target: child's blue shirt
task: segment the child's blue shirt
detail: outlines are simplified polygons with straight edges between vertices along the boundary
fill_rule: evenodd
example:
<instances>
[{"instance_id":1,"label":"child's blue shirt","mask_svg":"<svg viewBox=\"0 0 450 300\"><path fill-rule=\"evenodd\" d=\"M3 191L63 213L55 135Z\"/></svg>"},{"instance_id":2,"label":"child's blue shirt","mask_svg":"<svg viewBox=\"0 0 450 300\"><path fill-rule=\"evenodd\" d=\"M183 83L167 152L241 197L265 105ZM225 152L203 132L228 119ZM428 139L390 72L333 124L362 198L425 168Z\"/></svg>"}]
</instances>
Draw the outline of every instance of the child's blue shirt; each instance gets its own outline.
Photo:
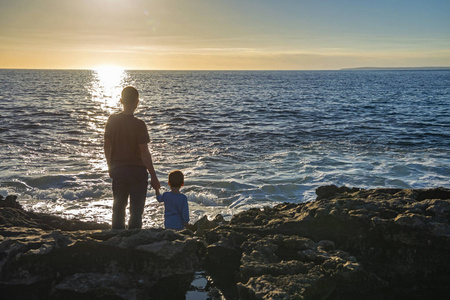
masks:
<instances>
[{"instance_id":1,"label":"child's blue shirt","mask_svg":"<svg viewBox=\"0 0 450 300\"><path fill-rule=\"evenodd\" d=\"M156 196L159 202L164 202L165 210L164 216L165 218L164 224L166 229L184 229L184 224L189 222L189 213L187 197L183 194L179 193L181 194L170 192L165 192L161 195Z\"/></svg>"}]
</instances>

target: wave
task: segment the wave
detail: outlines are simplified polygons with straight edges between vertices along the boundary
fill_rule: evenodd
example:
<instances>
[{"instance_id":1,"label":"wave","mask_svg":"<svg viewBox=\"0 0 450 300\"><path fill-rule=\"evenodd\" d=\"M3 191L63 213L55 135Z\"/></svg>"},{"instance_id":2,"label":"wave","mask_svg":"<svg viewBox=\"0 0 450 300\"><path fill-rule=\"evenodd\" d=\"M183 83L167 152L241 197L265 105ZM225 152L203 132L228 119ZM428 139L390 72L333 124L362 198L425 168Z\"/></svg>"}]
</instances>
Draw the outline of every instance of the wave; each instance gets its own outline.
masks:
<instances>
[{"instance_id":1,"label":"wave","mask_svg":"<svg viewBox=\"0 0 450 300\"><path fill-rule=\"evenodd\" d=\"M23 181L29 186L33 188L41 189L60 188L70 187L75 181L76 179L73 177L68 176L64 175L46 175L44 176L35 177L29 178L24 178Z\"/></svg>"},{"instance_id":2,"label":"wave","mask_svg":"<svg viewBox=\"0 0 450 300\"><path fill-rule=\"evenodd\" d=\"M217 197L219 196L210 193L204 192L196 192L190 191L185 193L187 197L189 202L192 202L206 206L219 206L223 205L223 202Z\"/></svg>"}]
</instances>

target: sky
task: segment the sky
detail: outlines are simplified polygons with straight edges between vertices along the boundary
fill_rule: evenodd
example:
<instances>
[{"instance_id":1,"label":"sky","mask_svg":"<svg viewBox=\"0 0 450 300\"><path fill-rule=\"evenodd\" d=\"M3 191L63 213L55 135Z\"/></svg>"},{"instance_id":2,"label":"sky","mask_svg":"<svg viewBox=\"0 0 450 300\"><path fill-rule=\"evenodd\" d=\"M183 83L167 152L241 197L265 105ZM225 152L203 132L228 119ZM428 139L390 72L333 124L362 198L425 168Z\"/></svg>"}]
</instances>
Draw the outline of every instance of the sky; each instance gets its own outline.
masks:
<instances>
[{"instance_id":1,"label":"sky","mask_svg":"<svg viewBox=\"0 0 450 300\"><path fill-rule=\"evenodd\" d=\"M450 66L450 0L225 0L0 0L0 68L53 69L90 69L102 66L115 66L127 69L162 70L329 70L358 67L409 67Z\"/></svg>"}]
</instances>

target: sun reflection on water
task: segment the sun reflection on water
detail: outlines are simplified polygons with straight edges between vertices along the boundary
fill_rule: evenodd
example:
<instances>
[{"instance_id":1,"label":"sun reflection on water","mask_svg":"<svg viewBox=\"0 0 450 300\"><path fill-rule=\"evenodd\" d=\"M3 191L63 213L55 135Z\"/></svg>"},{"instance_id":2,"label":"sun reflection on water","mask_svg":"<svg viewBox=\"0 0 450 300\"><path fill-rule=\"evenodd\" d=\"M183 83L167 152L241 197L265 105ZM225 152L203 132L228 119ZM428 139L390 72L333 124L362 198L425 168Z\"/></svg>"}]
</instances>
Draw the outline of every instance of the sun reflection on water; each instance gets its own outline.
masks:
<instances>
[{"instance_id":1,"label":"sun reflection on water","mask_svg":"<svg viewBox=\"0 0 450 300\"><path fill-rule=\"evenodd\" d=\"M126 73L124 69L119 67L111 66L102 66L94 69L93 95L92 96L94 101L101 103L102 109L106 111L110 114L114 112L119 105L120 94L122 89L123 84L126 78Z\"/></svg>"},{"instance_id":2,"label":"sun reflection on water","mask_svg":"<svg viewBox=\"0 0 450 300\"><path fill-rule=\"evenodd\" d=\"M100 110L97 109L93 114L89 115L88 127L88 131L93 133L91 144L100 145L93 150L85 152L92 169L97 171L107 173L107 166L101 145L102 145L104 127L106 123L108 116L120 110L120 94L127 78L127 74L123 68L112 66L104 66L93 69L93 76L91 84L92 90L91 89L92 100Z\"/></svg>"}]
</instances>

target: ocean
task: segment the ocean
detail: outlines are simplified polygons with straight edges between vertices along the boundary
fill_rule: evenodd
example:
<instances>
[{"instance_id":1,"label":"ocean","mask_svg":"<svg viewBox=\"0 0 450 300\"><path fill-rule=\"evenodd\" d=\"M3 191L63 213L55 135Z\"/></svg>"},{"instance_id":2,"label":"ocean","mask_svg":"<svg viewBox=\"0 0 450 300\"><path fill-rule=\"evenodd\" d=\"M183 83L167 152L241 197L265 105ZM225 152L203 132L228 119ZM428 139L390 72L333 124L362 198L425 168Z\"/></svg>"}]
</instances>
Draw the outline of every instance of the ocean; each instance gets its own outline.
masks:
<instances>
[{"instance_id":1,"label":"ocean","mask_svg":"<svg viewBox=\"0 0 450 300\"><path fill-rule=\"evenodd\" d=\"M150 148L159 179L167 191L167 174L176 168L185 173L185 186L182 190L189 200L191 223L205 215L211 218L220 213L229 219L236 212L255 207L272 206L282 202L298 203L315 200L315 190L318 186L331 184L365 188L415 188L450 187L450 70L306 71L151 71L93 70L0 70L0 195L17 195L20 203L25 209L84 220L110 223L112 210L112 191L103 152L103 132L108 115L120 111L119 95L123 86L132 85L139 89L141 102L135 115L146 122L151 139ZM156 201L154 191L149 189L144 216L144 227L163 227L163 206Z\"/></svg>"}]
</instances>

